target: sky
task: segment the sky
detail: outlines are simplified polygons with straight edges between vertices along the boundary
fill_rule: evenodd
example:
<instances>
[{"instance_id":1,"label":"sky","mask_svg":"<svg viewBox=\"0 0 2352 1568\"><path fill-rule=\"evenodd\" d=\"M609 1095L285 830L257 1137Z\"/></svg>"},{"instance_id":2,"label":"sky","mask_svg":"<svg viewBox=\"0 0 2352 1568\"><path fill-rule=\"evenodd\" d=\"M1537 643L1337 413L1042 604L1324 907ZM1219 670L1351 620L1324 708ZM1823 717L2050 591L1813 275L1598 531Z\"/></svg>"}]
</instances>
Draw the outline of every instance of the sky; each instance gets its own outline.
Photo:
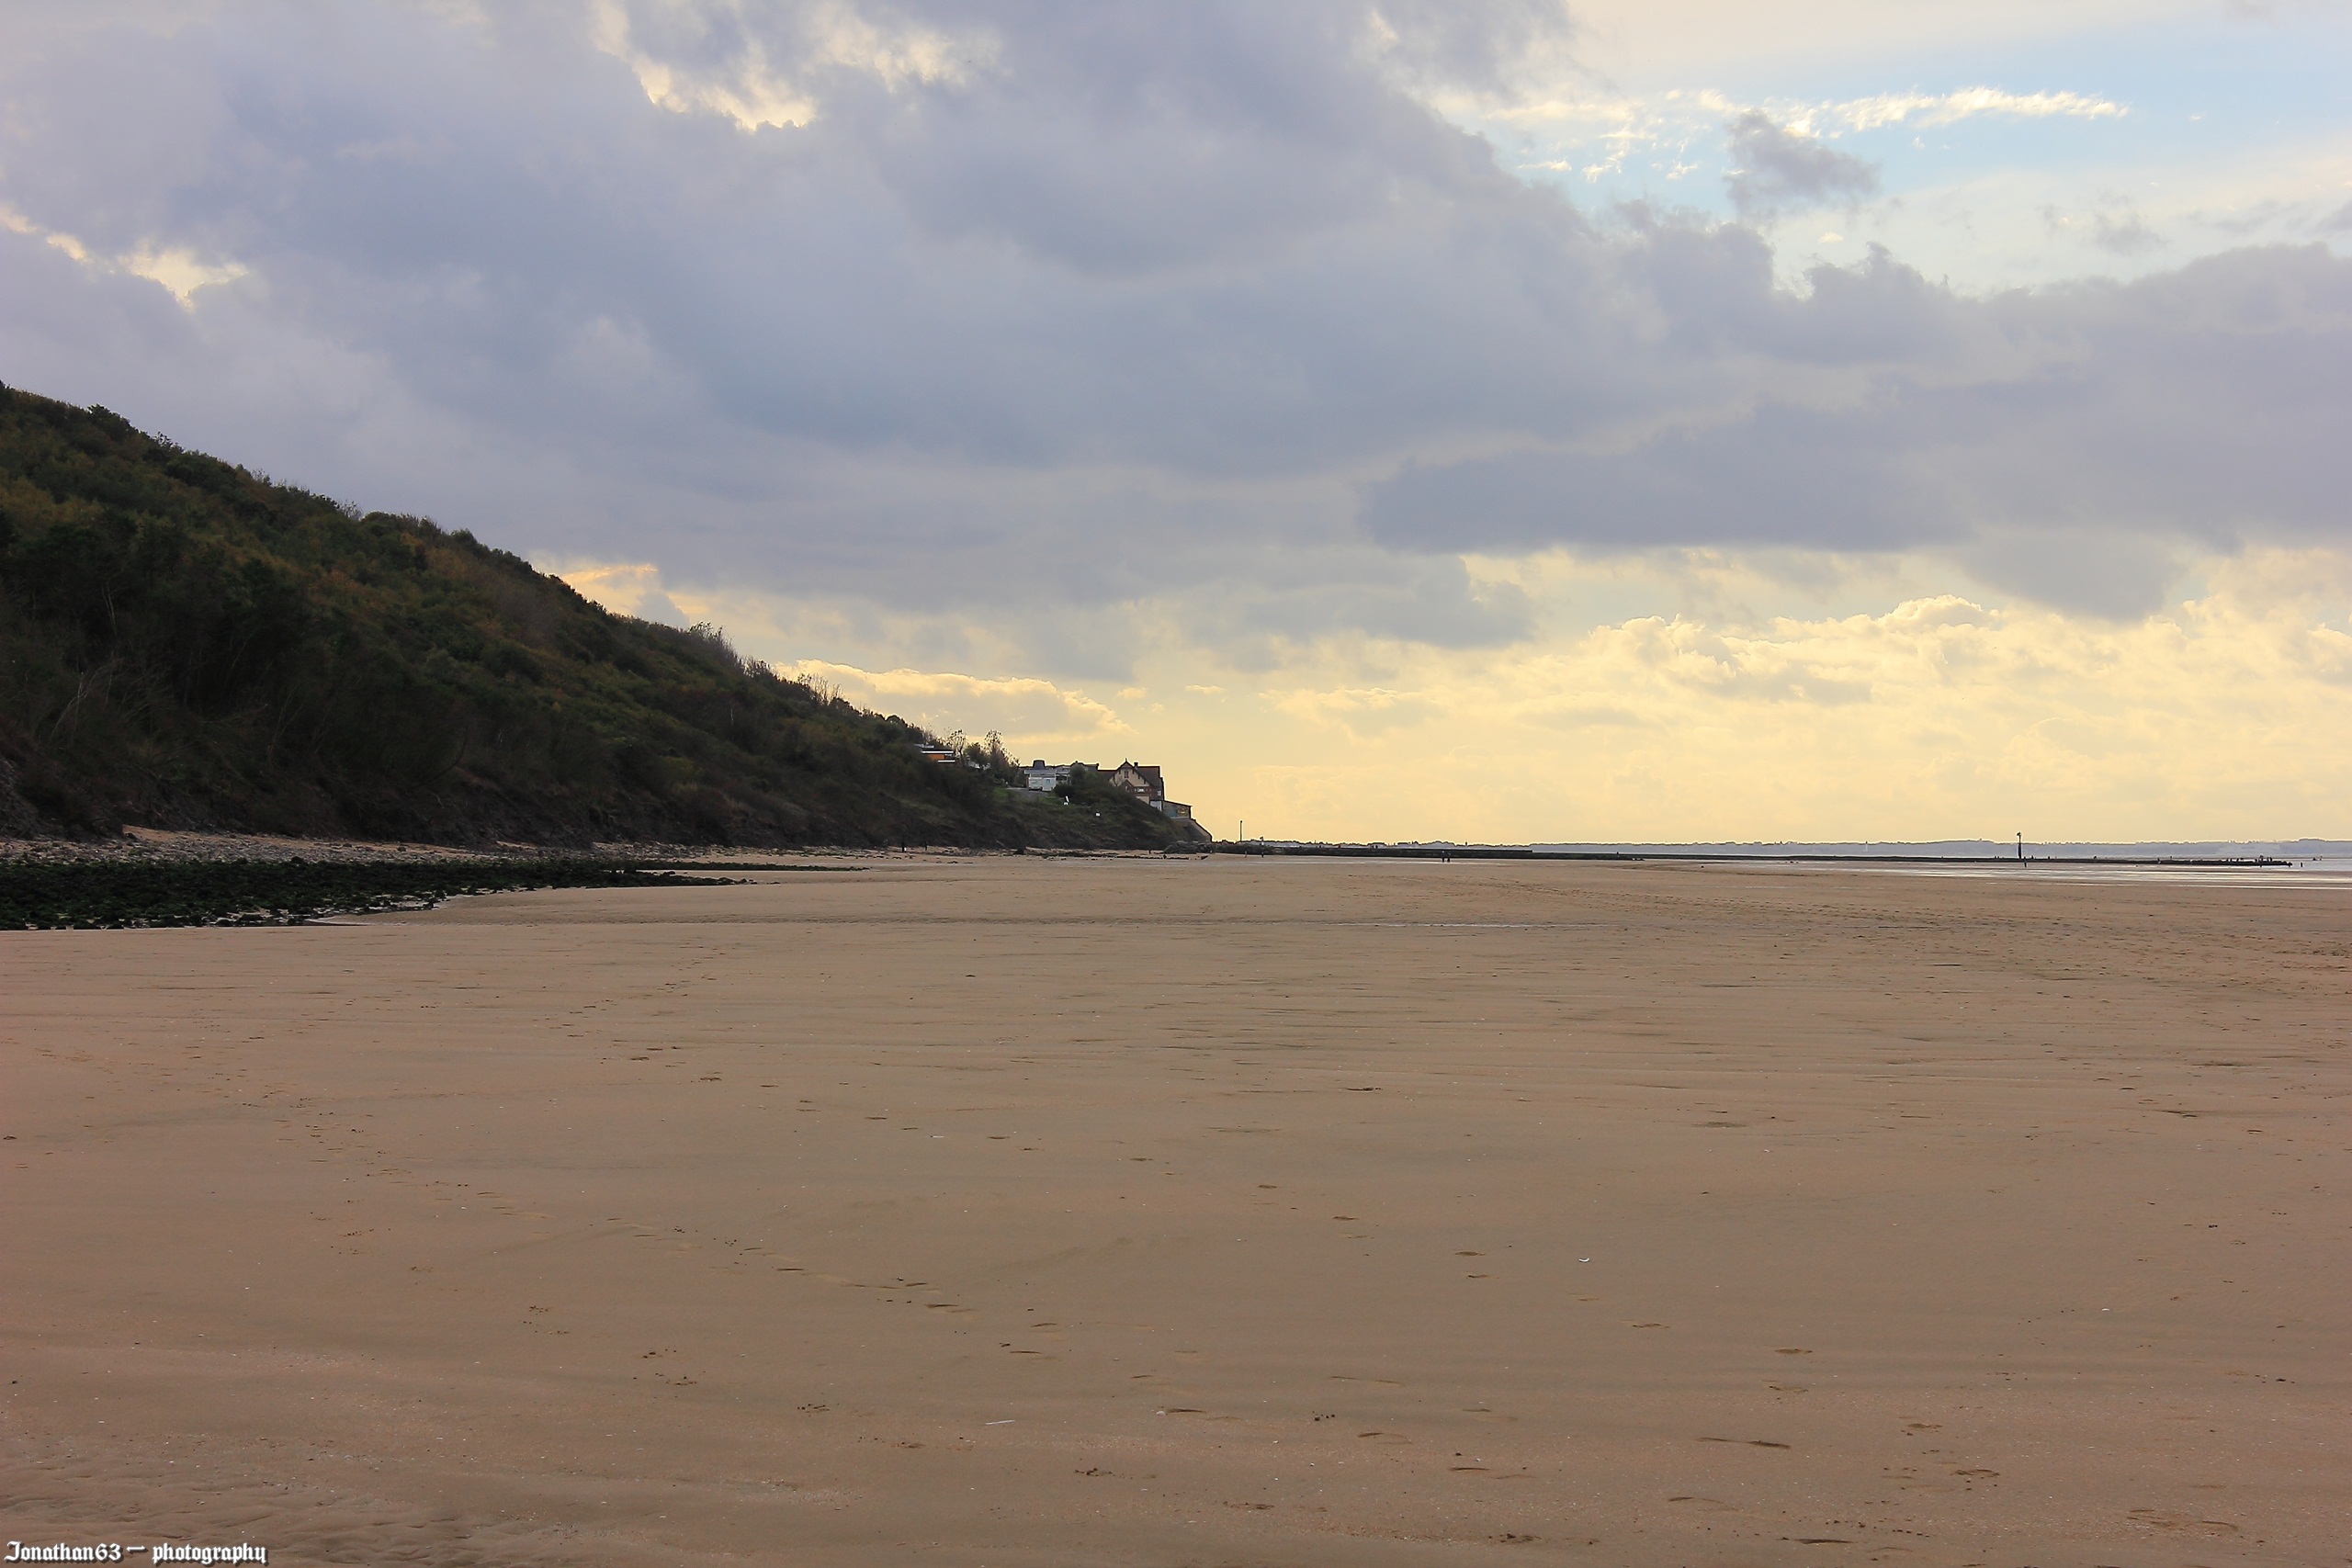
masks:
<instances>
[{"instance_id":1,"label":"sky","mask_svg":"<svg viewBox=\"0 0 2352 1568\"><path fill-rule=\"evenodd\" d=\"M0 15L0 376L367 508L424 514L520 553L619 612L723 626L740 647L873 707L1054 761L1148 761L1219 835L1391 840L2180 840L2352 837L2352 11L2346 0L910 0L13 1Z\"/></svg>"}]
</instances>

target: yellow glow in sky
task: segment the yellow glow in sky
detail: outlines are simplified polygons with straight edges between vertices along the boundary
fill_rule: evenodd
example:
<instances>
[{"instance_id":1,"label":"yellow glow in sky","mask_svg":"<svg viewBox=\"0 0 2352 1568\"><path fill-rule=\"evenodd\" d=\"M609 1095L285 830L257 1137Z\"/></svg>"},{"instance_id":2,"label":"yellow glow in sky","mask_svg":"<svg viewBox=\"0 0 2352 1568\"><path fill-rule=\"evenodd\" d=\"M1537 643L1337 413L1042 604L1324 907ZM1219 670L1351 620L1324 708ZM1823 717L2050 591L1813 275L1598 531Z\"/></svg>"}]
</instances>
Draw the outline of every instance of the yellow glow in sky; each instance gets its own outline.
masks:
<instances>
[{"instance_id":1,"label":"yellow glow in sky","mask_svg":"<svg viewBox=\"0 0 2352 1568\"><path fill-rule=\"evenodd\" d=\"M976 736L997 728L1023 759L1159 761L1172 791L1217 832L1325 840L1525 841L1907 840L2009 835L2052 840L2352 836L2352 561L2332 551L2268 551L2207 564L2203 592L2136 623L2112 624L2023 605L1992 609L1950 592L1908 598L1873 613L1742 624L1736 613L1643 615L1476 651L1360 640L1306 647L1273 669L1244 671L1172 638L1143 660L1130 685L1096 687L808 660L797 665L872 708ZM724 622L745 650L786 663L798 634L788 604L669 590L684 615ZM594 597L606 585L650 586L650 570L582 569L570 579Z\"/></svg>"}]
</instances>

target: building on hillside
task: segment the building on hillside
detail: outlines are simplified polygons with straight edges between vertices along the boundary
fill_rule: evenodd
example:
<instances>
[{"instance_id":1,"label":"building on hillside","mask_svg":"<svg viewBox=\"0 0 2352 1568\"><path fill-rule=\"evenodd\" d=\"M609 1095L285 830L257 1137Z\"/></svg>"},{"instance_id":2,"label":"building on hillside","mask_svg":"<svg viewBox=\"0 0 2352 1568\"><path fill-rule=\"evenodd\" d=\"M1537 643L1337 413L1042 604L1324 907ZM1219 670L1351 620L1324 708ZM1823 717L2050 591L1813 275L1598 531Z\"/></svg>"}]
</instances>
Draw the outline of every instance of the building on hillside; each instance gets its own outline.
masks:
<instances>
[{"instance_id":1,"label":"building on hillside","mask_svg":"<svg viewBox=\"0 0 2352 1568\"><path fill-rule=\"evenodd\" d=\"M1193 817L1189 805L1170 800L1166 796L1161 769L1157 765L1140 764L1125 761L1111 776L1112 783L1171 818L1189 822Z\"/></svg>"},{"instance_id":2,"label":"building on hillside","mask_svg":"<svg viewBox=\"0 0 2352 1568\"><path fill-rule=\"evenodd\" d=\"M1055 764L1039 758L1024 769L1026 786L1034 792L1051 793L1067 784L1075 771L1082 770L1104 775L1110 783L1171 818L1189 823L1193 818L1190 806L1167 799L1160 767L1124 761L1117 769L1105 773L1099 765L1079 762Z\"/></svg>"},{"instance_id":3,"label":"building on hillside","mask_svg":"<svg viewBox=\"0 0 2352 1568\"><path fill-rule=\"evenodd\" d=\"M1074 771L1081 767L1091 769L1092 765L1078 762L1052 764L1039 759L1026 767L1026 786L1031 790L1045 793L1051 793L1067 783Z\"/></svg>"},{"instance_id":4,"label":"building on hillside","mask_svg":"<svg viewBox=\"0 0 2352 1568\"><path fill-rule=\"evenodd\" d=\"M1124 761L1111 777L1113 784L1157 807L1166 798L1160 767Z\"/></svg>"}]
</instances>

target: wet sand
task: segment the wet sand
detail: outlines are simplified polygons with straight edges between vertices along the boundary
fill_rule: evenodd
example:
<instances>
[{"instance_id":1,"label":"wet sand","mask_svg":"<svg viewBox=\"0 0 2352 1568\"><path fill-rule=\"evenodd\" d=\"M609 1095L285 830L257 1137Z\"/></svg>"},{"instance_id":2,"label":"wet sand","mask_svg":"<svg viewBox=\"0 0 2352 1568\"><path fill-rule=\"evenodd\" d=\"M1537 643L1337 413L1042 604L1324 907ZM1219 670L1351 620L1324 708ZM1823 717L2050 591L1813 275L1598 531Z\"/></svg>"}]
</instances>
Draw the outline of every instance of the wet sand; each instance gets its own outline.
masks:
<instances>
[{"instance_id":1,"label":"wet sand","mask_svg":"<svg viewBox=\"0 0 2352 1568\"><path fill-rule=\"evenodd\" d=\"M1962 877L1701 866L992 859L780 874L742 887L509 895L319 928L0 934L0 1208L6 1222L0 1528L21 1540L254 1542L278 1562L989 1564L2316 1563L2352 1561L2352 894L2318 885Z\"/></svg>"}]
</instances>

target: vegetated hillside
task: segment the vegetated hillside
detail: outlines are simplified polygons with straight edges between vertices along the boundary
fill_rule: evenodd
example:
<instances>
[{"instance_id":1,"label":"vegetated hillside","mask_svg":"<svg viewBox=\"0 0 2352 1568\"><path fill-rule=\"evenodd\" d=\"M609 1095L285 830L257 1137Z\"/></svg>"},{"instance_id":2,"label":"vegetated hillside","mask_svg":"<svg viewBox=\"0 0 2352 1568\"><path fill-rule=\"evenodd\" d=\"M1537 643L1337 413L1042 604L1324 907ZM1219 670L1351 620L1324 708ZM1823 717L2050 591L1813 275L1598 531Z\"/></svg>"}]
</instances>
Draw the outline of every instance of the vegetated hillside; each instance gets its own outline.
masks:
<instances>
[{"instance_id":1,"label":"vegetated hillside","mask_svg":"<svg viewBox=\"0 0 2352 1568\"><path fill-rule=\"evenodd\" d=\"M415 517L366 513L141 434L119 416L0 388L0 832L108 833L126 824L460 842L626 840L748 844L1160 845L1181 838L1177 825L1132 802L1066 806L1013 787L1001 753L965 752L983 768L938 764L917 752L934 738L741 659L714 627L685 631L611 615L514 556Z\"/></svg>"}]
</instances>

